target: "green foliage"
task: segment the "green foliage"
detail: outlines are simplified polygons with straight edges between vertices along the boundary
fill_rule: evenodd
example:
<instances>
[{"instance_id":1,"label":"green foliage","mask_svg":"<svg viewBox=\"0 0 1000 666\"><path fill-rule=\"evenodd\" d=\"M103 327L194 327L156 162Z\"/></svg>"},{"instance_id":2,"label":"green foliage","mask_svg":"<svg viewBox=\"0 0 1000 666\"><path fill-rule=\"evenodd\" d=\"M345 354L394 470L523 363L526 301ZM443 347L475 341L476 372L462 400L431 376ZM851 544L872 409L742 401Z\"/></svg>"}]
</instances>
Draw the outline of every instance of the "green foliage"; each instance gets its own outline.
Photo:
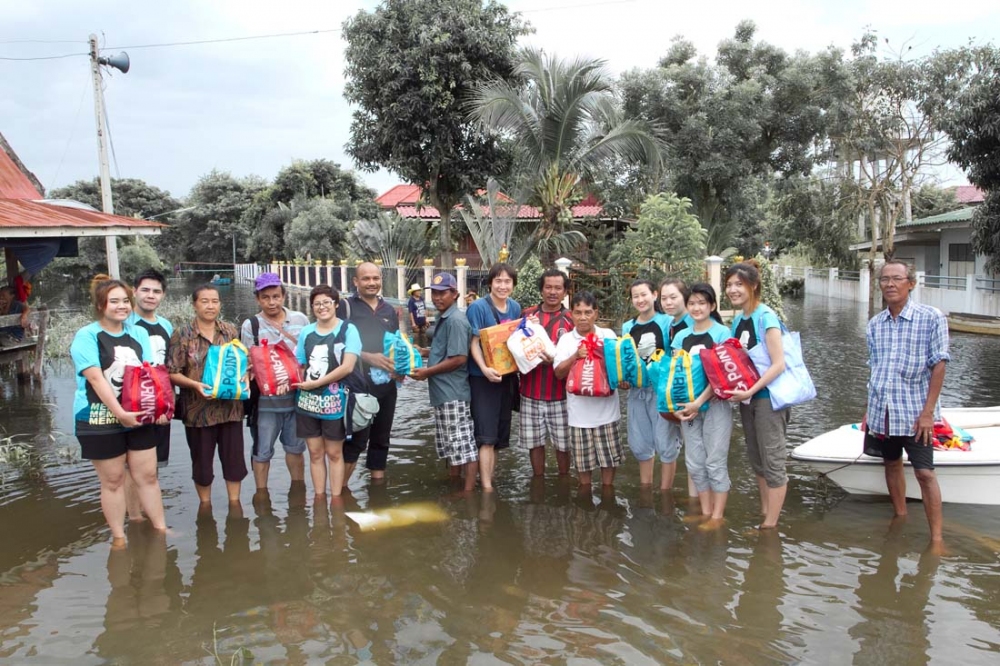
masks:
<instances>
[{"instance_id":1,"label":"green foliage","mask_svg":"<svg viewBox=\"0 0 1000 666\"><path fill-rule=\"evenodd\" d=\"M953 105L946 114L943 126L951 141L948 156L965 170L970 181L986 193L985 201L977 209L973 218L973 244L976 251L988 257L986 269L994 273L1000 272L1000 49L992 45L963 50L952 55L964 64L968 72L967 83L958 95L953 97Z\"/></svg>"},{"instance_id":2,"label":"green foliage","mask_svg":"<svg viewBox=\"0 0 1000 666\"><path fill-rule=\"evenodd\" d=\"M633 223L609 255L609 266L622 267L640 277L658 281L668 274L672 275L689 273L693 265L699 269L705 256L707 233L698 220L691 212L691 202L672 193L661 193L647 198L641 207L638 220Z\"/></svg>"},{"instance_id":3,"label":"green foliage","mask_svg":"<svg viewBox=\"0 0 1000 666\"><path fill-rule=\"evenodd\" d=\"M797 249L808 257L810 265L820 267L835 267L854 270L858 268L859 261L857 253L850 250L850 244L856 239L857 213L856 202L852 196L850 183L832 181L818 176L796 177L776 181L776 193L772 207L774 223L771 229L772 246L777 254Z\"/></svg>"},{"instance_id":4,"label":"green foliage","mask_svg":"<svg viewBox=\"0 0 1000 666\"><path fill-rule=\"evenodd\" d=\"M536 49L526 49L516 70L517 82L494 81L477 85L470 106L472 115L483 127L500 132L517 146L516 161L518 173L527 181L528 202L540 208L542 223L536 231L537 238L548 239L569 230L573 219L571 209L598 178L609 161L617 160L626 164L644 164L658 170L662 145L644 123L624 115L613 93L613 84L603 61L590 59L562 60Z\"/></svg>"},{"instance_id":5,"label":"green foliage","mask_svg":"<svg viewBox=\"0 0 1000 666\"><path fill-rule=\"evenodd\" d=\"M140 272L149 268L163 269L163 265L156 251L145 237L138 237L134 241L119 248L119 261L121 275L129 280Z\"/></svg>"},{"instance_id":6,"label":"green foliage","mask_svg":"<svg viewBox=\"0 0 1000 666\"><path fill-rule=\"evenodd\" d=\"M538 281L545 270L537 256L533 255L518 267L518 284L511 296L524 308L532 306L541 302L541 293L538 287Z\"/></svg>"},{"instance_id":7,"label":"green foliage","mask_svg":"<svg viewBox=\"0 0 1000 666\"><path fill-rule=\"evenodd\" d=\"M786 321L785 315L783 309L783 298L781 294L779 280L775 275L770 262L760 254L755 257L760 266L761 285L762 291L761 295L762 301L773 309L782 321Z\"/></svg>"},{"instance_id":8,"label":"green foliage","mask_svg":"<svg viewBox=\"0 0 1000 666\"><path fill-rule=\"evenodd\" d=\"M754 39L755 27L750 21L738 24L733 38L720 43L714 64L699 56L692 43L676 37L656 69L627 72L620 81L625 111L658 126L667 144L666 158L669 177L667 188L692 201L694 213L709 232L708 252L717 254L756 233L743 233L744 225L759 226L761 215L746 215L747 202L760 199L753 179L774 174L808 174L820 156L815 149L827 134L827 111L836 104L845 76L841 53L834 50L813 55L798 53L793 56L774 46Z\"/></svg>"},{"instance_id":9,"label":"green foliage","mask_svg":"<svg viewBox=\"0 0 1000 666\"><path fill-rule=\"evenodd\" d=\"M176 223L162 233L162 245L164 258L170 263L178 261L232 262L235 238L237 262L246 258L247 235L240 223L244 214L251 206L256 195L266 187L266 182L255 176L236 178L228 173L214 170L198 180L192 189L187 202L192 209L180 214Z\"/></svg>"},{"instance_id":10,"label":"green foliage","mask_svg":"<svg viewBox=\"0 0 1000 666\"><path fill-rule=\"evenodd\" d=\"M381 210L374 201L376 193L362 183L354 173L329 160L318 159L309 161L297 160L280 170L272 184L256 193L251 204L241 217L240 226L247 238L246 257L254 261L266 262L276 258L289 258L295 256L295 248L285 247L288 226L306 203L315 200L328 199L352 206L357 219L373 219ZM321 256L317 249L312 255Z\"/></svg>"},{"instance_id":11,"label":"green foliage","mask_svg":"<svg viewBox=\"0 0 1000 666\"><path fill-rule=\"evenodd\" d=\"M586 237L576 228L568 229L552 234L546 233L544 222L540 219L526 219L519 216L523 209L522 204L501 193L498 182L492 178L488 181L485 196L478 197L468 196L459 212L466 228L474 241L486 268L497 262L501 250L505 244L510 252L509 263L518 267L528 257L540 253L549 256L557 256L569 253L576 247L586 245Z\"/></svg>"},{"instance_id":12,"label":"green foliage","mask_svg":"<svg viewBox=\"0 0 1000 666\"><path fill-rule=\"evenodd\" d=\"M347 151L362 170L390 169L408 182L423 187L426 200L440 212L440 241L450 266L450 213L463 197L482 187L489 176L506 172L510 159L509 150L497 139L471 122L464 111L465 100L476 83L511 77L515 64L516 38L529 32L528 24L494 0L384 0L373 12L362 11L345 21L343 35L347 42L345 98L355 106Z\"/></svg>"},{"instance_id":13,"label":"green foliage","mask_svg":"<svg viewBox=\"0 0 1000 666\"><path fill-rule=\"evenodd\" d=\"M942 188L932 184L926 184L911 192L911 213L914 220L953 211L961 208L962 204L958 202L954 190L949 188Z\"/></svg>"},{"instance_id":14,"label":"green foliage","mask_svg":"<svg viewBox=\"0 0 1000 666\"><path fill-rule=\"evenodd\" d=\"M394 213L383 212L373 218L360 220L355 223L348 236L349 247L354 257L366 260L381 259L384 266L388 267L395 266L400 259L408 267L418 267L429 253L429 244L427 236L427 223L420 219L405 219ZM422 271L410 270L405 281L407 285L423 279ZM390 290L394 290L394 285L386 284Z\"/></svg>"},{"instance_id":15,"label":"green foliage","mask_svg":"<svg viewBox=\"0 0 1000 666\"><path fill-rule=\"evenodd\" d=\"M172 223L177 215L164 215L180 209L183 204L165 191L150 185L139 179L112 179L112 192L115 214L130 217L155 218L158 222ZM64 276L73 281L84 281L99 273L108 271L105 240L101 237L80 238L78 256L57 258L42 273L43 279L50 279L54 276ZM134 265L150 262L138 270L161 265L158 253L164 251L163 237L154 237L150 240L137 241L132 237L120 237L118 241L122 276L133 276ZM78 182L50 191L47 197L55 199L69 199L90 205L98 210L102 209L99 179Z\"/></svg>"},{"instance_id":16,"label":"green foliage","mask_svg":"<svg viewBox=\"0 0 1000 666\"><path fill-rule=\"evenodd\" d=\"M338 262L345 257L347 234L357 214L356 207L349 202L330 199L311 199L296 207L295 215L285 229L285 251L291 258L311 260L316 259L331 259Z\"/></svg>"}]
</instances>

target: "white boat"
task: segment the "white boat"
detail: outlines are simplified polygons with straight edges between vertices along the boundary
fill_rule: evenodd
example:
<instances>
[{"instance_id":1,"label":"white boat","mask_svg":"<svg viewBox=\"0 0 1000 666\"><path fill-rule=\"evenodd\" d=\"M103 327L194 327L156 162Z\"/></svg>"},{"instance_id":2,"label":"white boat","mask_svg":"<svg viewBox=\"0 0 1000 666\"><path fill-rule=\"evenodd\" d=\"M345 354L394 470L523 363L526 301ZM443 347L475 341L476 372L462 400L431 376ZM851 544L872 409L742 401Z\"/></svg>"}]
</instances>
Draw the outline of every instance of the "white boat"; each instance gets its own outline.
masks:
<instances>
[{"instance_id":1,"label":"white boat","mask_svg":"<svg viewBox=\"0 0 1000 666\"><path fill-rule=\"evenodd\" d=\"M950 424L967 430L974 438L970 451L951 450L934 452L934 464L944 502L993 505L1000 505L1000 407L942 409L942 415ZM803 462L835 482L850 494L888 495L881 459L862 454L864 434L852 425L848 424L814 438L794 449L790 456L795 460ZM920 500L920 490L915 478L907 472L907 497ZM912 470L904 452L904 463L907 470Z\"/></svg>"}]
</instances>

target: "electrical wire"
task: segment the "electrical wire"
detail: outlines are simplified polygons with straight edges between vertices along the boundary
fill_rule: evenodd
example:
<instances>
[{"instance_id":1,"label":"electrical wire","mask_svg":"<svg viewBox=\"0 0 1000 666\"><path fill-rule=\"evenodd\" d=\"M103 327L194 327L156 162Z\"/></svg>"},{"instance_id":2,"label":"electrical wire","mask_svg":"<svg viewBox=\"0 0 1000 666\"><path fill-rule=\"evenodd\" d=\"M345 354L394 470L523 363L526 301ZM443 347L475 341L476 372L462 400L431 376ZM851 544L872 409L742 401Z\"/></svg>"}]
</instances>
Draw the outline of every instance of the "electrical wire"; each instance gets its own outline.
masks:
<instances>
[{"instance_id":1,"label":"electrical wire","mask_svg":"<svg viewBox=\"0 0 1000 666\"><path fill-rule=\"evenodd\" d=\"M343 28L333 28L331 29L322 29L306 31L267 34L261 35L188 41L131 45L111 46L105 48L113 50L122 49L134 49L155 48L179 46L208 44L232 42L289 37L341 32Z\"/></svg>"},{"instance_id":2,"label":"electrical wire","mask_svg":"<svg viewBox=\"0 0 1000 666\"><path fill-rule=\"evenodd\" d=\"M80 40L48 40L26 39L17 39L13 40L6 40L0 41L0 45L7 44L33 43L44 44L74 44L87 43Z\"/></svg>"},{"instance_id":3,"label":"electrical wire","mask_svg":"<svg viewBox=\"0 0 1000 666\"><path fill-rule=\"evenodd\" d=\"M110 118L108 112L108 108L104 94L104 86L102 85L101 93L102 103L104 113L105 129L107 133L111 152L112 162L114 162L116 178L120 180L121 176L119 166L117 160L113 138L111 130Z\"/></svg>"},{"instance_id":4,"label":"electrical wire","mask_svg":"<svg viewBox=\"0 0 1000 666\"><path fill-rule=\"evenodd\" d=\"M52 183L56 182L67 155L78 125L80 114L87 91L91 84L90 79L85 79L82 91L68 138L58 165L53 176L48 182Z\"/></svg>"},{"instance_id":5,"label":"electrical wire","mask_svg":"<svg viewBox=\"0 0 1000 666\"><path fill-rule=\"evenodd\" d=\"M82 56L89 56L89 53L70 53L72 54L67 54L52 56L30 57L12 57L0 56L0 60L7 61L32 61L51 60L68 58Z\"/></svg>"}]
</instances>

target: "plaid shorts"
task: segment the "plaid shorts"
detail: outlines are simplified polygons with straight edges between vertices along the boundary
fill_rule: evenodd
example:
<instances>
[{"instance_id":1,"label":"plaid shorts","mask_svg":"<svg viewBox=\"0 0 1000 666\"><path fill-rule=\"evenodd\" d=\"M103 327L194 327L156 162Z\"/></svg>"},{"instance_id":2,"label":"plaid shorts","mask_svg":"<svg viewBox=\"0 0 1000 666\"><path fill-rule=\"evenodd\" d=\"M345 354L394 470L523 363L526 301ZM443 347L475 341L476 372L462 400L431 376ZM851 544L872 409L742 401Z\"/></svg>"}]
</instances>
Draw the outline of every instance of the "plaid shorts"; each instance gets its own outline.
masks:
<instances>
[{"instance_id":1,"label":"plaid shorts","mask_svg":"<svg viewBox=\"0 0 1000 666\"><path fill-rule=\"evenodd\" d=\"M621 463L623 456L623 449L619 435L619 421L591 428L569 427L572 453L575 466L578 472L589 472L599 467L616 467Z\"/></svg>"},{"instance_id":2,"label":"plaid shorts","mask_svg":"<svg viewBox=\"0 0 1000 666\"><path fill-rule=\"evenodd\" d=\"M434 408L436 434L435 443L437 455L441 459L447 459L450 464L456 466L478 461L478 447L475 440L474 427L468 401L450 401Z\"/></svg>"},{"instance_id":3,"label":"plaid shorts","mask_svg":"<svg viewBox=\"0 0 1000 666\"><path fill-rule=\"evenodd\" d=\"M545 401L532 399L522 396L521 400L519 422L519 434L518 449L529 450L544 446L547 440L552 441L558 451L565 452L570 450L567 408L565 400L555 401Z\"/></svg>"}]
</instances>

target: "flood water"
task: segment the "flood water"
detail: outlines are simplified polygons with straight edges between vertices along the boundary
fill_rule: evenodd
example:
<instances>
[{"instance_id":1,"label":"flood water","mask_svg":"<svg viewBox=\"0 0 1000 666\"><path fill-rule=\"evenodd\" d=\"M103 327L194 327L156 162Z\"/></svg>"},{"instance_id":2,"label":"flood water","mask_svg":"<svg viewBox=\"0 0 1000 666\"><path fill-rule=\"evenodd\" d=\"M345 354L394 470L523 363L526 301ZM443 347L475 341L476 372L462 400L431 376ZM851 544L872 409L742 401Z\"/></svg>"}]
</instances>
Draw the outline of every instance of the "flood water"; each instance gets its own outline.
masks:
<instances>
[{"instance_id":1,"label":"flood water","mask_svg":"<svg viewBox=\"0 0 1000 666\"><path fill-rule=\"evenodd\" d=\"M673 494L642 496L634 459L625 460L612 494L581 495L574 482L549 477L534 484L526 457L513 449L500 453L496 496L454 497L435 454L425 385L409 381L401 390L387 484L372 486L366 473L356 474L343 506L313 505L311 492L291 489L280 451L272 464L270 501L254 503L252 477L244 483L241 507L229 507L218 479L212 511L199 515L183 433L175 424L170 462L160 476L170 533L158 538L141 523L128 528L128 550L113 553L100 509L97 478L72 438L72 368L54 362L40 388L3 379L0 423L8 434L29 433L40 455L29 464L0 464L0 660L12 662L177 664L225 662L241 647L258 663L723 663L994 664L1000 661L1000 514L995 508L945 505L946 556L926 554L927 530L920 503L911 503L909 520L891 525L888 499L851 497L790 461L791 483L779 534L756 534L757 492L736 427L729 460L734 485L724 530L707 534L681 522L688 509L683 464ZM865 400L864 311L853 303L809 299L786 304L791 326L801 331L820 399L794 411L790 445L862 416ZM1000 405L1000 339L955 334L943 401L946 406ZM451 518L445 522L362 533L344 512L420 502L437 502ZM253 301L243 286L225 295L227 316L249 314Z\"/></svg>"}]
</instances>

